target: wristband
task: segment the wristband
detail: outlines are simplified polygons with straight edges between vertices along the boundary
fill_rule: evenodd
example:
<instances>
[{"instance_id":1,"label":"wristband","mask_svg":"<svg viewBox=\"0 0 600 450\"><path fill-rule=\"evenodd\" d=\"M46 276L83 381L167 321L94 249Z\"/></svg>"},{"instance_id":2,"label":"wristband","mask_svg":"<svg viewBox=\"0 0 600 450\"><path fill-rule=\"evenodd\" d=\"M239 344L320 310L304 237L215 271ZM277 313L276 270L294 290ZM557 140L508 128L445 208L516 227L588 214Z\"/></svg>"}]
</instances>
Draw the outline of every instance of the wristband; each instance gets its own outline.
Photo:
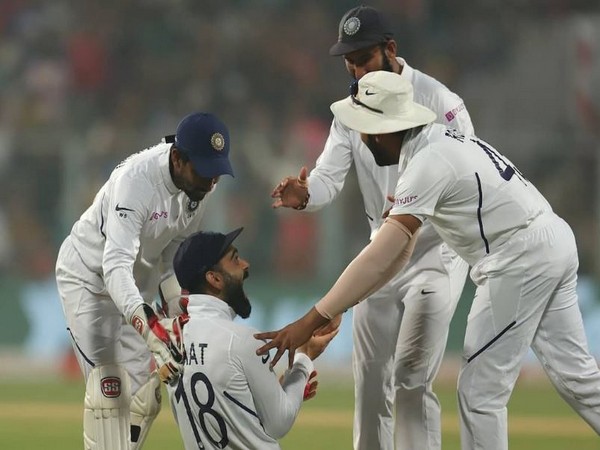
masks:
<instances>
[{"instance_id":1,"label":"wristband","mask_svg":"<svg viewBox=\"0 0 600 450\"><path fill-rule=\"evenodd\" d=\"M299 206L295 207L296 210L303 210L306 208L310 198L310 194L307 190L307 192L306 196L304 200Z\"/></svg>"}]
</instances>

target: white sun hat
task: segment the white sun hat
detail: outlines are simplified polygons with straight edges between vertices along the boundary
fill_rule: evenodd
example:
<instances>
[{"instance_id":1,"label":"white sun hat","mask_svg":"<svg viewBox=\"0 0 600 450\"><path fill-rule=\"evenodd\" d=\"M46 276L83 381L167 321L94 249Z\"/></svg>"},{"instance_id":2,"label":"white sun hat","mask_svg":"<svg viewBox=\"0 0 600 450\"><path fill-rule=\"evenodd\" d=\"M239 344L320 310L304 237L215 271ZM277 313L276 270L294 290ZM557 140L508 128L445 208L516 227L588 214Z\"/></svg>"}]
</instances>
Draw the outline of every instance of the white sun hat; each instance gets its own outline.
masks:
<instances>
[{"instance_id":1,"label":"white sun hat","mask_svg":"<svg viewBox=\"0 0 600 450\"><path fill-rule=\"evenodd\" d=\"M364 75L358 82L358 92L332 104L330 108L336 118L343 124L352 129L365 134L386 134L408 129L434 122L437 115L429 109L413 101L413 88L411 83L396 73L387 71L375 71Z\"/></svg>"}]
</instances>

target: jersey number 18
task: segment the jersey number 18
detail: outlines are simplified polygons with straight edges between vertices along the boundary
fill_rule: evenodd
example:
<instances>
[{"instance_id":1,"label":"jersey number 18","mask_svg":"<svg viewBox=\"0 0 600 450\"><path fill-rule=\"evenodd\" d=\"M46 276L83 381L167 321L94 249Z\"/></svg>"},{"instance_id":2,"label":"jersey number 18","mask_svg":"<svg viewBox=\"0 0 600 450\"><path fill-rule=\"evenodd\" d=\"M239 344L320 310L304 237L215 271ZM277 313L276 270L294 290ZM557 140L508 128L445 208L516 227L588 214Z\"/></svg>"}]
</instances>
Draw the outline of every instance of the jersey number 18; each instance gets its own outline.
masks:
<instances>
[{"instance_id":1,"label":"jersey number 18","mask_svg":"<svg viewBox=\"0 0 600 450\"><path fill-rule=\"evenodd\" d=\"M198 415L197 419L204 434L210 442L220 449L225 448L229 442L226 425L222 416L212 408L215 400L214 388L205 374L201 372L195 372L190 379L190 391L194 402L198 410ZM175 393L175 398L178 403L182 400L186 410L189 422L191 426L200 450L204 449L197 425L196 418L192 409L183 384L183 377L180 377ZM211 436L206 425L206 415L212 416L218 426L221 438L217 440ZM202 382L205 386L207 393L207 398L206 403L202 403L198 398L196 388L197 382Z\"/></svg>"}]
</instances>

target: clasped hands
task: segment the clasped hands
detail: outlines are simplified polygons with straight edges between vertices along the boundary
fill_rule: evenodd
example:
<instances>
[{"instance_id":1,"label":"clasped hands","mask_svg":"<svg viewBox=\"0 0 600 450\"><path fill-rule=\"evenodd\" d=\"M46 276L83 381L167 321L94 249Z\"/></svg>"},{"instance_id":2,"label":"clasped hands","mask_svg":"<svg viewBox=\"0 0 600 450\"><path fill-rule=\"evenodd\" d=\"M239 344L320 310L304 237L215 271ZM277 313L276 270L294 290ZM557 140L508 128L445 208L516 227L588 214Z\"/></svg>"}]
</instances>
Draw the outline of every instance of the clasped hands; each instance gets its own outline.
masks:
<instances>
[{"instance_id":1,"label":"clasped hands","mask_svg":"<svg viewBox=\"0 0 600 450\"><path fill-rule=\"evenodd\" d=\"M330 320L320 315L318 311L313 307L306 315L296 321L277 331L264 332L255 334L254 337L260 340L271 340L257 350L256 355L264 355L274 348L278 349L270 364L271 367L275 366L287 349L288 353L288 367L292 366L296 350L309 341L312 336L322 336L331 335L331 339L336 335L341 321L341 314Z\"/></svg>"}]
</instances>

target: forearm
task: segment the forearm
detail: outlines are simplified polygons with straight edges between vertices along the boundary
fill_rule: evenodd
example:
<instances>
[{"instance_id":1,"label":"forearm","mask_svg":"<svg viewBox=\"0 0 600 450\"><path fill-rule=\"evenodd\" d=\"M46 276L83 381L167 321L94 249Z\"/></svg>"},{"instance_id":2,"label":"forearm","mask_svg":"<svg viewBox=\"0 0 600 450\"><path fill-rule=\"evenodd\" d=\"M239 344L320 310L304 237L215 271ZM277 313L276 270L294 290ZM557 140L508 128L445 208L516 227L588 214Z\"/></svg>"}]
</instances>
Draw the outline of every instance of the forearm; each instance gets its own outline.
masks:
<instances>
[{"instance_id":1,"label":"forearm","mask_svg":"<svg viewBox=\"0 0 600 450\"><path fill-rule=\"evenodd\" d=\"M273 372L263 363L256 364L252 361L244 369L248 381L248 385L253 397L257 413L267 434L275 439L283 437L291 428L301 407L303 400L304 389L309 376L313 369L312 361L305 354L297 354L291 369L286 372L281 384Z\"/></svg>"},{"instance_id":2,"label":"forearm","mask_svg":"<svg viewBox=\"0 0 600 450\"><path fill-rule=\"evenodd\" d=\"M305 209L307 211L316 211L329 204L336 198L341 191L344 185L345 173L339 181L335 177L325 173L319 173L318 169L314 169L311 173L308 179L308 191L310 195L309 201Z\"/></svg>"},{"instance_id":3,"label":"forearm","mask_svg":"<svg viewBox=\"0 0 600 450\"><path fill-rule=\"evenodd\" d=\"M403 268L410 259L416 238L406 227L395 220L386 219L376 236L348 266L327 294L314 307L322 317L331 319L361 301L380 288L391 279Z\"/></svg>"},{"instance_id":4,"label":"forearm","mask_svg":"<svg viewBox=\"0 0 600 450\"><path fill-rule=\"evenodd\" d=\"M309 357L302 353L296 353L293 366L284 373L281 383L281 387L284 393L279 406L279 414L276 416L271 416L271 420L269 424L264 424L265 428L270 436L276 439L283 437L292 427L301 407L303 402L304 390L310 374L314 368L313 364Z\"/></svg>"},{"instance_id":5,"label":"forearm","mask_svg":"<svg viewBox=\"0 0 600 450\"><path fill-rule=\"evenodd\" d=\"M104 278L107 291L119 310L129 323L132 314L137 307L144 302L144 301L136 285L131 271L123 267L115 267L109 272L105 274Z\"/></svg>"},{"instance_id":6,"label":"forearm","mask_svg":"<svg viewBox=\"0 0 600 450\"><path fill-rule=\"evenodd\" d=\"M306 210L311 211L317 210L327 205L333 201L343 189L346 177L353 163L352 147L352 143L349 130L334 119L331 126L330 133L324 148L308 178L308 185L310 197Z\"/></svg>"}]
</instances>

